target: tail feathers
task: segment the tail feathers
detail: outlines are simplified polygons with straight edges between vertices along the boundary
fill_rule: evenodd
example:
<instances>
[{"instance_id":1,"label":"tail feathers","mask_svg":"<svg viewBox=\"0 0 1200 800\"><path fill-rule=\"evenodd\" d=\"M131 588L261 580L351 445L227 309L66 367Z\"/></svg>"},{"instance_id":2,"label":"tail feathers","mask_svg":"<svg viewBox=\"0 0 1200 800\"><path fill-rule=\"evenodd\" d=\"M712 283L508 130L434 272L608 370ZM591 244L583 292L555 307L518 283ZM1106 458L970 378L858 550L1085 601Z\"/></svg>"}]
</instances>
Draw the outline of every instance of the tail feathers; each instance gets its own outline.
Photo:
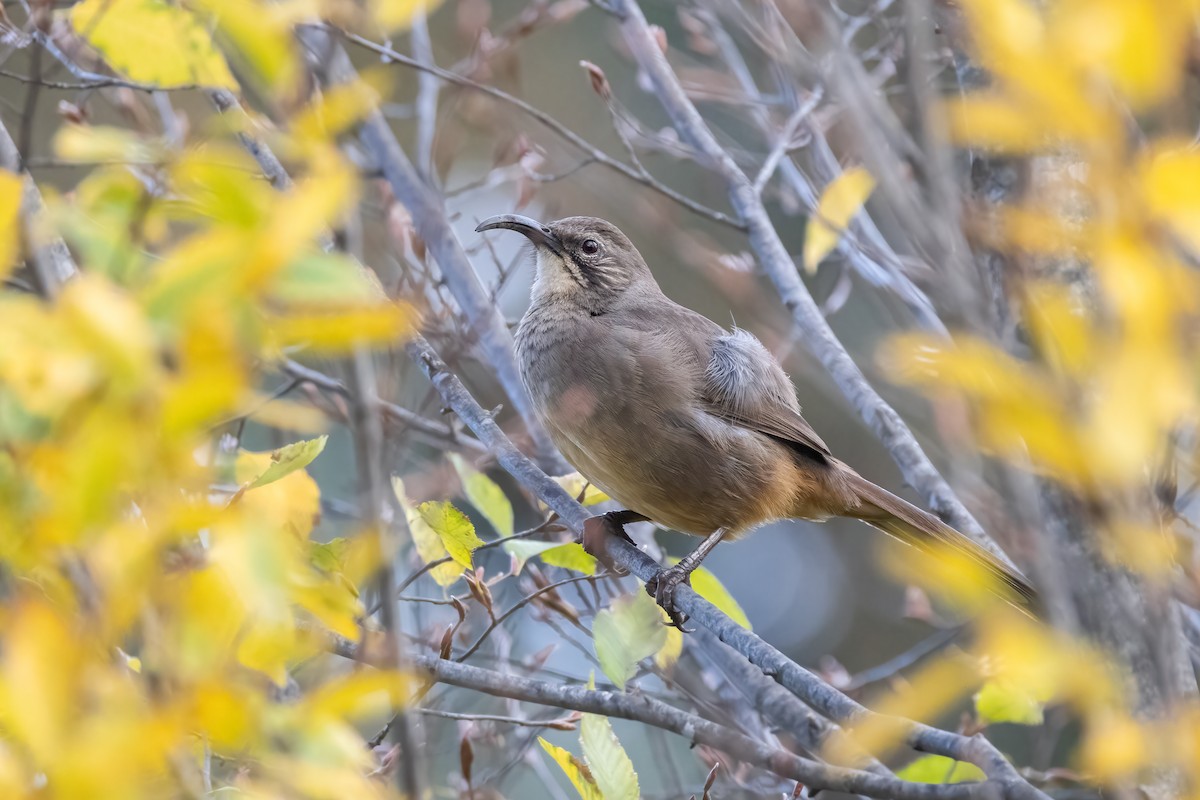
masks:
<instances>
[{"instance_id":1,"label":"tail feathers","mask_svg":"<svg viewBox=\"0 0 1200 800\"><path fill-rule=\"evenodd\" d=\"M927 551L950 550L966 556L981 566L1005 587L1005 599L1023 605L1035 605L1037 598L1037 592L1022 574L993 554L941 520L862 478L856 474L851 482L862 504L849 514L906 543Z\"/></svg>"}]
</instances>

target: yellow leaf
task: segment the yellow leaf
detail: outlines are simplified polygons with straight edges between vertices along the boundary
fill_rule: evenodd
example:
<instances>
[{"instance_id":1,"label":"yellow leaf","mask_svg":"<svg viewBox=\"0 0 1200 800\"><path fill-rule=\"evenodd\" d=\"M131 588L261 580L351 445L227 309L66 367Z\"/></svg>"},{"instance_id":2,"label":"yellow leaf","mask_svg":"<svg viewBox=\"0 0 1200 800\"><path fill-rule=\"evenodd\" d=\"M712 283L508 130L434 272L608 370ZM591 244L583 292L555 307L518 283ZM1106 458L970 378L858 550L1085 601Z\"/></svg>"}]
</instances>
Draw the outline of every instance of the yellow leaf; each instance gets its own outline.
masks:
<instances>
[{"instance_id":1,"label":"yellow leaf","mask_svg":"<svg viewBox=\"0 0 1200 800\"><path fill-rule=\"evenodd\" d=\"M269 325L281 347L301 346L311 354L337 354L346 352L358 346L385 346L397 344L407 338L411 331L412 316L409 309L402 305L389 304L342 311L295 313L274 318Z\"/></svg>"},{"instance_id":2,"label":"yellow leaf","mask_svg":"<svg viewBox=\"0 0 1200 800\"><path fill-rule=\"evenodd\" d=\"M295 100L304 72L302 60L297 50L293 29L298 22L310 23L316 14L308 13L298 16L288 8L293 3L251 2L244 0L189 0L188 4L211 15L231 57L239 68L239 72L271 95L283 108Z\"/></svg>"},{"instance_id":3,"label":"yellow leaf","mask_svg":"<svg viewBox=\"0 0 1200 800\"><path fill-rule=\"evenodd\" d=\"M262 701L260 693L246 690L230 682L209 681L194 689L189 716L216 748L240 749L246 745L253 731L256 716L261 710Z\"/></svg>"},{"instance_id":4,"label":"yellow leaf","mask_svg":"<svg viewBox=\"0 0 1200 800\"><path fill-rule=\"evenodd\" d=\"M586 765L568 751L552 744L540 736L538 740L544 750L560 767L579 794L582 800L606 800L597 785Z\"/></svg>"},{"instance_id":5,"label":"yellow leaf","mask_svg":"<svg viewBox=\"0 0 1200 800\"><path fill-rule=\"evenodd\" d=\"M1184 75L1184 49L1189 29L1194 23L1191 4L1183 2L1130 2L1126 0L1062 0L1053 5L1050 50L1084 70L1111 83L1135 110L1145 109L1175 93Z\"/></svg>"},{"instance_id":6,"label":"yellow leaf","mask_svg":"<svg viewBox=\"0 0 1200 800\"><path fill-rule=\"evenodd\" d=\"M875 183L870 173L859 166L845 170L826 187L819 200L816 210L810 218L805 236L803 259L804 268L810 273L814 272L819 263L836 245L845 227L862 206L874 188Z\"/></svg>"},{"instance_id":7,"label":"yellow leaf","mask_svg":"<svg viewBox=\"0 0 1200 800\"><path fill-rule=\"evenodd\" d=\"M291 125L294 135L301 140L326 142L332 141L359 122L378 107L381 98L390 95L390 75L385 72L374 71L360 74L356 81L337 85L326 91L317 102L311 104L295 117Z\"/></svg>"},{"instance_id":8,"label":"yellow leaf","mask_svg":"<svg viewBox=\"0 0 1200 800\"><path fill-rule=\"evenodd\" d=\"M304 702L308 712L315 715L327 715L340 719L351 720L390 713L403 706L407 700L412 681L409 676L399 672L380 670L362 670L328 682L311 693Z\"/></svg>"},{"instance_id":9,"label":"yellow leaf","mask_svg":"<svg viewBox=\"0 0 1200 800\"><path fill-rule=\"evenodd\" d=\"M289 532L298 539L306 539L320 519L320 493L318 485L306 471L298 470L266 485L247 490L238 497L237 503L242 512L250 518L266 526L278 527Z\"/></svg>"},{"instance_id":10,"label":"yellow leaf","mask_svg":"<svg viewBox=\"0 0 1200 800\"><path fill-rule=\"evenodd\" d=\"M7 276L20 250L21 240L20 215L24 185L23 180L20 176L4 170L0 170L0 281Z\"/></svg>"},{"instance_id":11,"label":"yellow leaf","mask_svg":"<svg viewBox=\"0 0 1200 800\"><path fill-rule=\"evenodd\" d=\"M944 116L949 140L960 145L978 147L1005 153L1022 153L1037 149L1047 141L1047 131L1030 114L1028 110L1006 96L992 92L981 91L947 101L944 105Z\"/></svg>"},{"instance_id":12,"label":"yellow leaf","mask_svg":"<svg viewBox=\"0 0 1200 800\"><path fill-rule=\"evenodd\" d=\"M549 565L556 566L587 574L595 574L597 565L596 559L584 550L581 544L574 542L570 542L543 551L540 555L543 561Z\"/></svg>"},{"instance_id":13,"label":"yellow leaf","mask_svg":"<svg viewBox=\"0 0 1200 800\"><path fill-rule=\"evenodd\" d=\"M692 587L698 594L716 607L740 625L748 630L752 629L750 622L741 607L715 575L705 568L699 567L692 573L691 578ZM678 559L671 559L672 563L678 563Z\"/></svg>"},{"instance_id":14,"label":"yellow leaf","mask_svg":"<svg viewBox=\"0 0 1200 800\"><path fill-rule=\"evenodd\" d=\"M1131 777L1156 758L1145 731L1136 721L1126 716L1110 713L1102 715L1090 726L1078 755L1081 769L1105 782Z\"/></svg>"},{"instance_id":15,"label":"yellow leaf","mask_svg":"<svg viewBox=\"0 0 1200 800\"><path fill-rule=\"evenodd\" d=\"M579 473L576 472L552 478L569 494L576 499L582 495L581 505L589 506L608 501L609 496Z\"/></svg>"},{"instance_id":16,"label":"yellow leaf","mask_svg":"<svg viewBox=\"0 0 1200 800\"><path fill-rule=\"evenodd\" d=\"M415 16L419 12L429 13L440 5L440 0L370 0L370 8L376 24L386 33L393 32L410 27Z\"/></svg>"},{"instance_id":17,"label":"yellow leaf","mask_svg":"<svg viewBox=\"0 0 1200 800\"><path fill-rule=\"evenodd\" d=\"M1139 169L1142 194L1146 208L1153 215L1161 218L1182 241L1195 253L1200 253L1200 154L1186 143L1175 142L1168 145L1160 144L1152 148L1143 159Z\"/></svg>"},{"instance_id":18,"label":"yellow leaf","mask_svg":"<svg viewBox=\"0 0 1200 800\"><path fill-rule=\"evenodd\" d=\"M238 90L237 83L201 20L189 10L160 0L84 0L71 8L70 19L75 31L102 53L107 61L133 80L165 87L197 85Z\"/></svg>"},{"instance_id":19,"label":"yellow leaf","mask_svg":"<svg viewBox=\"0 0 1200 800\"><path fill-rule=\"evenodd\" d=\"M654 656L654 662L660 670L670 669L678 660L682 652L684 642L682 631L673 626L668 626L665 642ZM663 610L662 617L664 625L670 621Z\"/></svg>"},{"instance_id":20,"label":"yellow leaf","mask_svg":"<svg viewBox=\"0 0 1200 800\"><path fill-rule=\"evenodd\" d=\"M80 677L80 643L77 632L72 632L59 612L40 601L26 601L18 604L6 614L3 659L0 663L0 712L7 731L41 763L53 763L68 735L69 725L76 699L75 681Z\"/></svg>"},{"instance_id":21,"label":"yellow leaf","mask_svg":"<svg viewBox=\"0 0 1200 800\"><path fill-rule=\"evenodd\" d=\"M964 696L977 681L977 673L972 663L964 657L951 655L939 658L927 663L895 690L868 704L877 714L866 718L847 729L852 741L839 737L830 739L824 748L831 762L854 763L860 755L852 749L854 742L870 753L883 758L901 744L908 730L900 717L931 722Z\"/></svg>"},{"instance_id":22,"label":"yellow leaf","mask_svg":"<svg viewBox=\"0 0 1200 800\"><path fill-rule=\"evenodd\" d=\"M157 163L165 155L160 148L144 140L134 132L121 128L106 126L88 126L71 124L63 127L56 133L53 143L55 154L63 160L78 163L116 162L127 163Z\"/></svg>"},{"instance_id":23,"label":"yellow leaf","mask_svg":"<svg viewBox=\"0 0 1200 800\"><path fill-rule=\"evenodd\" d=\"M287 682L287 663L298 655L296 629L289 624L271 625L255 624L242 636L237 649L237 659L245 667L262 672L278 686L283 687Z\"/></svg>"}]
</instances>

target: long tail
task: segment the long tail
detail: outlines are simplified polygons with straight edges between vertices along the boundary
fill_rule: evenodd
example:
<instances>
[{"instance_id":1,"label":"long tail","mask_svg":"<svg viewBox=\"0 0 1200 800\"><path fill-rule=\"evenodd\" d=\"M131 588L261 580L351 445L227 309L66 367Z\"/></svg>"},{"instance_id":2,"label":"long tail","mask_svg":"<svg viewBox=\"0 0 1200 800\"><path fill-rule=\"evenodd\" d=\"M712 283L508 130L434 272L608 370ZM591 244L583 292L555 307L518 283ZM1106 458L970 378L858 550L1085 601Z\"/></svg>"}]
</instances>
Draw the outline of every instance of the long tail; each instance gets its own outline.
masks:
<instances>
[{"instance_id":1,"label":"long tail","mask_svg":"<svg viewBox=\"0 0 1200 800\"><path fill-rule=\"evenodd\" d=\"M851 511L847 515L858 518L906 543L928 551L949 549L966 556L984 568L1006 588L1005 599L1025 605L1034 605L1038 594L1023 575L969 538L932 515L918 508L854 473L849 482L863 504L858 508Z\"/></svg>"}]
</instances>

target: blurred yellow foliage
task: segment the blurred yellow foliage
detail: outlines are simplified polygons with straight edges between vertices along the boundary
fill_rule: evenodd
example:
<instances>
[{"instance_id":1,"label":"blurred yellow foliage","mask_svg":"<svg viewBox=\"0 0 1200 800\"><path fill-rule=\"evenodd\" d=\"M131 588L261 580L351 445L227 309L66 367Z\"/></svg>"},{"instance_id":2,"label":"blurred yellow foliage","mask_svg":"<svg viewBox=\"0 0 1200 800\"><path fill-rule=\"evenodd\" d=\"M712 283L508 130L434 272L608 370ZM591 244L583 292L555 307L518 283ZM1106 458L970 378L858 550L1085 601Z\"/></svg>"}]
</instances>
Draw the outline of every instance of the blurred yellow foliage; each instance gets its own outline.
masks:
<instances>
[{"instance_id":1,"label":"blurred yellow foliage","mask_svg":"<svg viewBox=\"0 0 1200 800\"><path fill-rule=\"evenodd\" d=\"M408 699L410 684L396 672L320 670L300 692L291 674L294 664L324 653L330 633L357 641L364 615L357 588L385 557L373 532L323 546L311 540L320 517L320 489L305 467L322 452L323 436L266 454L235 450L220 435L247 414L263 424L316 426L311 414L263 396L264 373L283 352L335 354L400 341L411 326L411 310L386 298L372 272L345 257L325 254L317 243L357 199L358 176L333 139L371 110L377 95L357 85L325 98L321 111L300 108L294 133L273 135L297 179L291 189L277 193L235 141L213 138L182 148L123 129L76 125L61 128L53 144L61 159L95 166L67 198L49 195L42 227L65 236L81 267L53 301L11 290L0 293L0 552L5 600L0 609L0 795L62 798L196 796L210 783L266 797L384 797L390 794L355 723L376 724ZM169 85L193 82L237 89L225 56L285 107L295 103L300 72L291 32L295 10L263 2L87 1L69 11L74 27L131 79ZM22 179L0 172L0 274L27 244L18 223Z\"/></svg>"},{"instance_id":2,"label":"blurred yellow foliage","mask_svg":"<svg viewBox=\"0 0 1200 800\"><path fill-rule=\"evenodd\" d=\"M1147 499L1173 434L1200 411L1200 341L1195 337L1200 286L1193 264L1200 253L1200 158L1193 143L1156 120L1168 101L1179 101L1200 8L1193 0L966 0L963 5L976 58L993 78L988 88L946 100L944 117L951 140L973 148L1028 156L1042 183L1017 201L989 209L989 224L980 226L986 246L1007 253L1014 268L1006 287L1024 336L1002 346L977 337L909 335L890 340L880 357L895 378L937 396L951 395L970 409L975 443L1022 468L1032 468L1075 492L1099 510L1095 535L1102 555L1164 587L1176 576L1177 538ZM981 603L984 592L965 565L905 558L904 578L922 581L960 606L981 612L974 652L984 685L975 697L979 722L1039 723L1044 704L1066 704L1082 723L1084 733L1077 764L1101 783L1136 779L1142 771L1178 769L1194 790L1200 783L1196 725L1200 709L1185 705L1163 720L1137 719L1130 682L1100 650L996 604ZM1130 137L1132 121L1145 114L1144 138ZM928 720L931 708L902 708Z\"/></svg>"}]
</instances>

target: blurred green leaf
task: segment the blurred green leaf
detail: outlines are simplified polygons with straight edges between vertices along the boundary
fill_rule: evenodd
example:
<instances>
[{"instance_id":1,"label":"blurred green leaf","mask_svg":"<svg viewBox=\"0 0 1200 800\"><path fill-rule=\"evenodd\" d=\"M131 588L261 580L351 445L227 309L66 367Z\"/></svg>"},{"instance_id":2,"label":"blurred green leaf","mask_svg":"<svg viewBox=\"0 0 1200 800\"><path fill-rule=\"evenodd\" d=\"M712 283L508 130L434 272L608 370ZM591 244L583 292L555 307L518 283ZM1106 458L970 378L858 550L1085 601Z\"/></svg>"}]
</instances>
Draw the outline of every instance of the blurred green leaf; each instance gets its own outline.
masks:
<instances>
[{"instance_id":1,"label":"blurred green leaf","mask_svg":"<svg viewBox=\"0 0 1200 800\"><path fill-rule=\"evenodd\" d=\"M898 778L912 782L941 784L983 780L987 777L978 767L972 764L953 760L942 755L925 755L911 762L896 773Z\"/></svg>"},{"instance_id":2,"label":"blurred green leaf","mask_svg":"<svg viewBox=\"0 0 1200 800\"><path fill-rule=\"evenodd\" d=\"M619 688L624 689L627 681L636 673L638 663L643 659L654 655L666 643L667 633L658 606L644 592L638 591L618 598L607 608L597 613L593 626L593 636L596 655L603 671Z\"/></svg>"},{"instance_id":3,"label":"blurred green leaf","mask_svg":"<svg viewBox=\"0 0 1200 800\"><path fill-rule=\"evenodd\" d=\"M315 459L324 449L328 436L323 435L314 439L302 441L287 445L271 452L269 466L252 480L246 488L251 489L269 484L305 467Z\"/></svg>"},{"instance_id":4,"label":"blurred green leaf","mask_svg":"<svg viewBox=\"0 0 1200 800\"><path fill-rule=\"evenodd\" d=\"M514 572L520 572L529 558L540 557L547 564L564 568L587 574L595 574L597 563L594 557L584 551L580 544L573 542L562 544L550 542L539 542L515 540L503 543L502 548L516 559Z\"/></svg>"},{"instance_id":5,"label":"blurred green leaf","mask_svg":"<svg viewBox=\"0 0 1200 800\"><path fill-rule=\"evenodd\" d=\"M997 723L1006 722L1027 725L1040 725L1044 719L1042 703L1032 694L1015 686L1010 682L988 680L974 696L976 711L982 722L989 723Z\"/></svg>"}]
</instances>

